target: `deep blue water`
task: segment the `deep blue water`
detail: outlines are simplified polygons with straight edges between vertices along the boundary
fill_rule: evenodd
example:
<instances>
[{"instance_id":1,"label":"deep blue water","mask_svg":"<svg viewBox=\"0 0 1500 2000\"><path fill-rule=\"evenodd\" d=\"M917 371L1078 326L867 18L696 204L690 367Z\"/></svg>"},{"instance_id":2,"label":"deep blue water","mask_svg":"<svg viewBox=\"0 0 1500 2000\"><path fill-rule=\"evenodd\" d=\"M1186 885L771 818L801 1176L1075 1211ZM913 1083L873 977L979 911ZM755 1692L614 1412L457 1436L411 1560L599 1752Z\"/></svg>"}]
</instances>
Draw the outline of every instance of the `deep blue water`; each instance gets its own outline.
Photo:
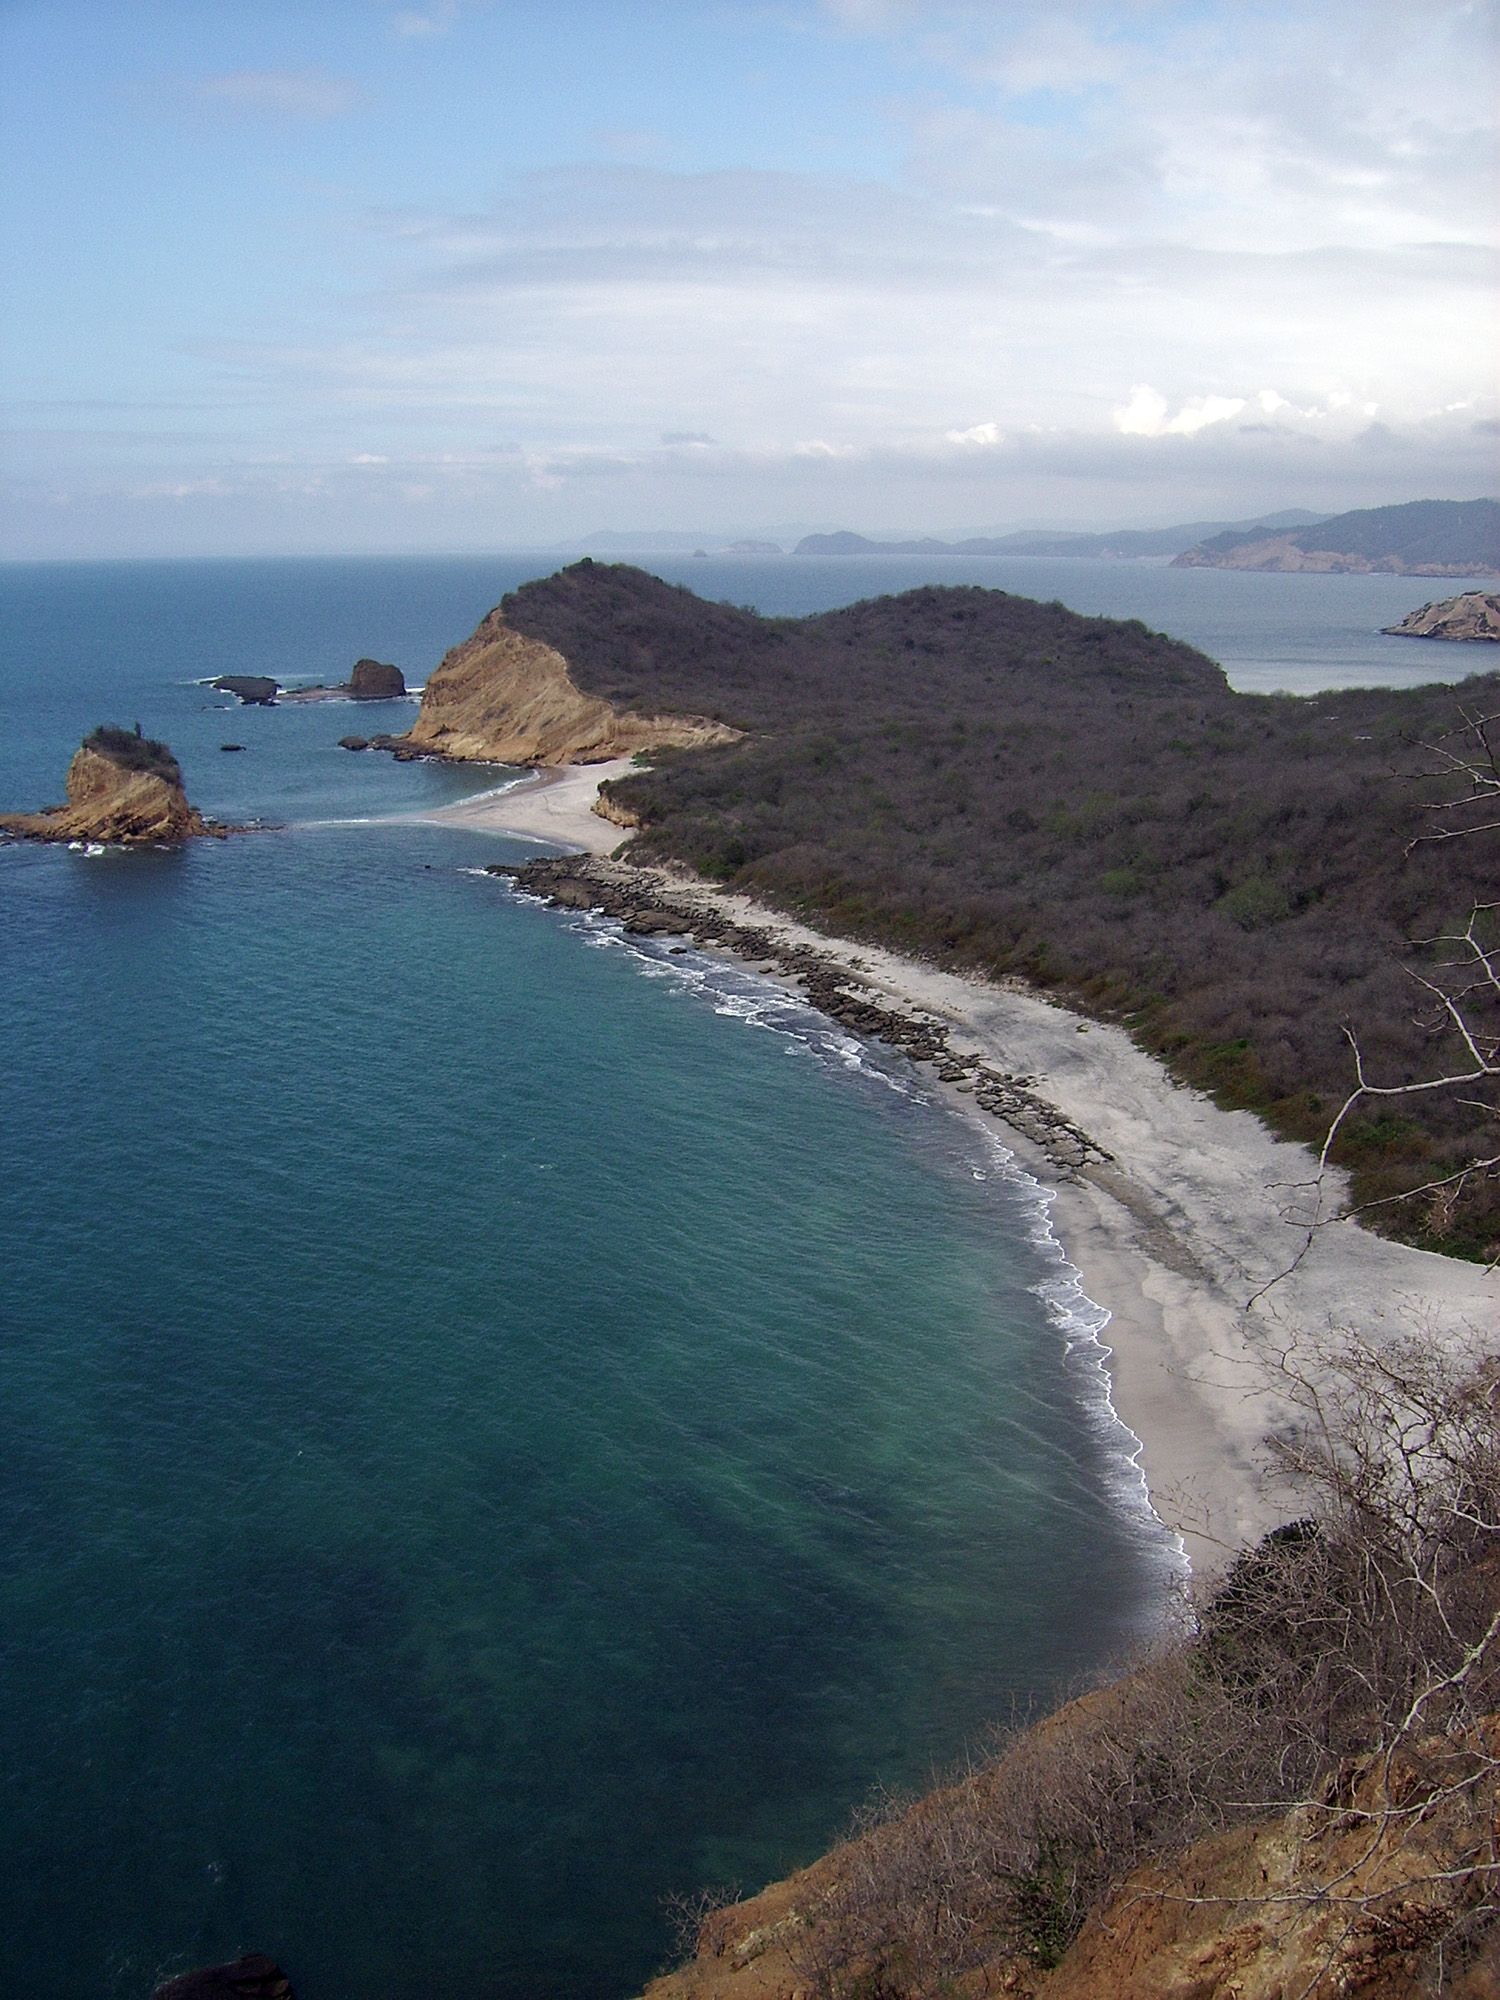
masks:
<instances>
[{"instance_id":1,"label":"deep blue water","mask_svg":"<svg viewBox=\"0 0 1500 2000\"><path fill-rule=\"evenodd\" d=\"M1101 1386L1038 1191L912 1078L745 972L626 943L606 924L539 911L475 870L508 843L392 816L465 794L497 777L340 752L346 706L238 710L195 683L230 669L332 681L362 652L398 661L414 683L533 562L463 561L43 565L0 570L0 801L26 807L57 796L69 752L97 720L140 721L179 752L194 801L219 816L283 821L283 829L167 855L0 848L5 1040L0 1282L0 1924L11 1987L35 2000L128 2000L180 1967L252 1947L283 1955L305 2000L624 1995L666 1954L662 1896L709 1881L752 1885L811 1856L874 1785L920 1783L1011 1707L1082 1674L1155 1617L1172 1553L1142 1503ZM1399 579L1300 579L1036 561L975 578L1166 624L1269 686L1456 671L1442 650L1368 635L1425 594ZM794 611L920 580L911 563L684 562L662 568L709 594ZM361 707L361 729L412 712Z\"/></svg>"}]
</instances>

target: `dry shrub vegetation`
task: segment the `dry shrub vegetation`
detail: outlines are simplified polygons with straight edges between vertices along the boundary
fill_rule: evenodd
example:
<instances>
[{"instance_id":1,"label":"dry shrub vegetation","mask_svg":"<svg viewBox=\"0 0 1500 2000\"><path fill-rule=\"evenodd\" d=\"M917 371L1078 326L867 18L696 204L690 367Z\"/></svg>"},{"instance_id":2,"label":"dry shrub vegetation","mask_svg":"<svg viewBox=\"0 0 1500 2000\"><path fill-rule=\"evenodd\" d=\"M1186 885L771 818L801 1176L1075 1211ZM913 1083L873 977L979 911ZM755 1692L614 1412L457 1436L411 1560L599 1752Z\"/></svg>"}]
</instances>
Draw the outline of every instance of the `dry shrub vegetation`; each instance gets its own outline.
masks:
<instances>
[{"instance_id":1,"label":"dry shrub vegetation","mask_svg":"<svg viewBox=\"0 0 1500 2000\"><path fill-rule=\"evenodd\" d=\"M1500 1642L1500 1360L1447 1357L1420 1340L1379 1351L1348 1338L1332 1352L1283 1358L1282 1371L1304 1421L1277 1453L1307 1512L1240 1556L1176 1634L1119 1680L1013 1737L960 1782L910 1805L888 1800L869 1812L831 1864L831 1887L801 1915L789 1950L803 1991L822 2000L904 2000L951 1991L991 1991L984 1969L1057 1966L1085 1921L1135 1870L1222 1831L1289 1812L1310 1855L1332 1830L1345 1836L1342 1865L1267 1893L1266 1900L1317 1909L1324 1939L1305 1991L1354 1939L1367 1959L1372 1937L1402 1951L1402 1992L1441 1993L1500 1953ZM1254 1909L1256 1897L1234 1897L1237 1918ZM1147 1884L1133 1893L1190 1896Z\"/></svg>"},{"instance_id":2,"label":"dry shrub vegetation","mask_svg":"<svg viewBox=\"0 0 1500 2000\"><path fill-rule=\"evenodd\" d=\"M1484 951L1500 937L1491 907L1475 912L1473 859L1458 841L1416 840L1426 803L1477 824L1484 800L1422 746L1439 744L1460 722L1453 687L1262 697L1234 693L1213 661L1147 628L976 588L926 588L795 621L709 603L633 569L584 562L512 594L502 606L513 626L562 650L581 685L628 708L709 713L749 732L732 748L672 754L613 788L646 824L631 852L677 860L829 927L986 975L1022 974L1129 1029L1186 1079L1318 1146L1354 1082L1347 1028L1356 1023L1369 1080L1399 1086L1468 1066L1453 1021L1438 999L1466 926ZM1471 1164L1493 1153L1493 1091L1362 1097L1340 1121L1331 1155L1374 1220L1422 1246L1485 1259L1500 1253L1500 1181ZM1473 715L1500 714L1500 675L1463 684ZM1470 1022L1500 1035L1500 994L1470 994Z\"/></svg>"},{"instance_id":3,"label":"dry shrub vegetation","mask_svg":"<svg viewBox=\"0 0 1500 2000\"><path fill-rule=\"evenodd\" d=\"M182 781L181 769L175 756L164 742L144 736L138 723L133 730L115 724L99 724L83 741L83 747L95 751L123 769L155 776L169 784L180 785Z\"/></svg>"}]
</instances>

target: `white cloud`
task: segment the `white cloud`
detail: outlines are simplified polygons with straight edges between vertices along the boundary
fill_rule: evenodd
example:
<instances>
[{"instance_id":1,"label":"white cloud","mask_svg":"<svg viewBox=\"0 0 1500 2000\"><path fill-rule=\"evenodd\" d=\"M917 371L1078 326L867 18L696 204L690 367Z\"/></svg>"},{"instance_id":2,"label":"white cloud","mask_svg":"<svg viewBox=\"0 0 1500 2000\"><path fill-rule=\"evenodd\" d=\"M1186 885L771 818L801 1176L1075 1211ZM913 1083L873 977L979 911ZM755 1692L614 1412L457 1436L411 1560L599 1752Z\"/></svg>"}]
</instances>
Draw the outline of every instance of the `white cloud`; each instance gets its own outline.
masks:
<instances>
[{"instance_id":1,"label":"white cloud","mask_svg":"<svg viewBox=\"0 0 1500 2000\"><path fill-rule=\"evenodd\" d=\"M1418 11L1405 0L1269 0L1262 7L1188 6L1177 0L1072 0L1062 8L1032 0L933 0L912 10L828 6L828 17L844 32L878 36L963 87L915 95L903 112L915 171L959 195L1059 228L1108 227L1118 241L1169 240L1207 247L1296 250L1339 242L1373 248L1414 241L1488 241L1492 221L1493 7L1468 0L1435 0ZM1413 79L1442 78L1441 109Z\"/></svg>"},{"instance_id":2,"label":"white cloud","mask_svg":"<svg viewBox=\"0 0 1500 2000\"><path fill-rule=\"evenodd\" d=\"M1158 391L1145 384L1138 384L1132 390L1129 401L1113 413L1116 430L1126 435L1156 436L1161 434L1166 424L1168 407L1167 399Z\"/></svg>"},{"instance_id":3,"label":"white cloud","mask_svg":"<svg viewBox=\"0 0 1500 2000\"><path fill-rule=\"evenodd\" d=\"M399 37L417 39L439 36L447 33L457 18L459 10L457 0L433 0L433 4L422 10L400 10L391 17L391 28Z\"/></svg>"},{"instance_id":4,"label":"white cloud","mask_svg":"<svg viewBox=\"0 0 1500 2000\"><path fill-rule=\"evenodd\" d=\"M335 213L318 279L262 340L183 341L194 406L224 411L223 430L181 449L171 440L54 445L47 463L161 484L228 475L212 460L240 414L261 466L274 448L356 509L420 485L434 523L443 504L494 510L518 493L662 520L725 500L736 520L807 518L816 492L821 516L952 526L1067 513L1102 525L1297 504L1328 507L1451 491L1480 478L1494 346L1483 6L1368 0L1202 6L1183 0L822 0L824 32L885 38L917 84L883 108L902 163L884 179L785 171L666 172L647 158L662 106L648 98L618 105L622 130L583 141L628 157L515 176L480 200L463 184L423 212ZM356 102L354 85L314 70L242 70L171 88L215 110L287 119L332 118ZM479 0L391 0L375 18L414 45L479 15ZM807 28L809 0L774 0L765 19ZM506 455L475 453L472 438L513 438ZM1412 79L1442 77L1441 103Z\"/></svg>"},{"instance_id":5,"label":"white cloud","mask_svg":"<svg viewBox=\"0 0 1500 2000\"><path fill-rule=\"evenodd\" d=\"M1153 438L1177 436L1190 437L1210 427L1228 422L1247 408L1247 398L1208 394L1190 398L1170 417L1168 398L1149 385L1139 384L1132 389L1128 402L1113 412L1115 428L1123 435ZM1261 410L1268 414L1292 407L1270 391L1262 391L1256 400Z\"/></svg>"},{"instance_id":6,"label":"white cloud","mask_svg":"<svg viewBox=\"0 0 1500 2000\"><path fill-rule=\"evenodd\" d=\"M445 445L499 423L529 452L634 450L669 435L677 460L708 459L708 437L733 450L899 451L939 441L952 465L988 463L1023 431L1161 439L1218 436L1242 416L1322 436L1379 412L1399 430L1482 390L1488 366L1488 269L1475 252L1451 244L1374 252L1230 253L1174 246L1056 245L997 216L874 183L777 173L673 173L643 167L599 166L516 178L491 211L370 216L360 245L391 273L385 290L348 303L340 331L265 344L223 343L196 351L263 407L306 411L325 429L358 418L357 449L399 456L397 428ZM954 409L986 412L980 422L954 424Z\"/></svg>"},{"instance_id":7,"label":"white cloud","mask_svg":"<svg viewBox=\"0 0 1500 2000\"><path fill-rule=\"evenodd\" d=\"M189 87L191 94L204 105L233 107L241 112L299 119L320 120L338 116L351 109L359 96L354 83L319 71L260 71L240 70L197 79Z\"/></svg>"}]
</instances>

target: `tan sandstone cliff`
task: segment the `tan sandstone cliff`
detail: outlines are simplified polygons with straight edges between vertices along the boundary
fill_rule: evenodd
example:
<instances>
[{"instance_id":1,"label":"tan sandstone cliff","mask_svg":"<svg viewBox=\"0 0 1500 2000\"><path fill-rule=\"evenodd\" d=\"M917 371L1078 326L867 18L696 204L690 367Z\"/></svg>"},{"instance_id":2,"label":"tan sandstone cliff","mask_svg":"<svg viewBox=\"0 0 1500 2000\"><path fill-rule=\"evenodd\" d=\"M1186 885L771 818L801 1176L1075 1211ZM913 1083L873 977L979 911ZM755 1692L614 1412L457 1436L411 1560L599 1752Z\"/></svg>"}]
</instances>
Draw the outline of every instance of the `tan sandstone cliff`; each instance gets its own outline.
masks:
<instances>
[{"instance_id":1,"label":"tan sandstone cliff","mask_svg":"<svg viewBox=\"0 0 1500 2000\"><path fill-rule=\"evenodd\" d=\"M1386 634L1464 641L1474 640L1500 642L1500 593L1466 592L1450 599L1424 604L1395 625L1382 629Z\"/></svg>"},{"instance_id":2,"label":"tan sandstone cliff","mask_svg":"<svg viewBox=\"0 0 1500 2000\"><path fill-rule=\"evenodd\" d=\"M1498 2000L1500 1972L1493 1936L1463 1944L1461 1920L1496 1864L1500 1716L1491 1716L1467 1738L1432 1737L1395 1753L1351 1759L1320 1797L1252 1823L1212 1834L1170 1858L1139 1868L1089 1918L1054 1965L979 1938L970 1966L934 1981L889 1962L848 1955L847 1910L876 1891L858 1839L749 1900L713 1912L702 1922L693 1958L649 1986L644 2000L819 2000L828 1994L914 2000L1007 1995L1013 2000L1348 2000L1405 2000L1432 1989L1431 1947L1445 1933L1452 1940L1437 1988L1452 2000ZM939 1794L908 1810L916 1844L940 1800ZM829 1924L825 1912L841 1905L847 1922Z\"/></svg>"},{"instance_id":3,"label":"tan sandstone cliff","mask_svg":"<svg viewBox=\"0 0 1500 2000\"><path fill-rule=\"evenodd\" d=\"M138 844L207 836L221 838L228 829L208 824L186 799L178 766L165 746L119 731L102 730L86 741L73 757L66 776L67 804L30 814L0 815L0 830L42 840ZM141 749L109 748L110 743L126 738Z\"/></svg>"},{"instance_id":4,"label":"tan sandstone cliff","mask_svg":"<svg viewBox=\"0 0 1500 2000\"><path fill-rule=\"evenodd\" d=\"M434 754L457 760L546 766L596 762L672 747L699 747L734 741L739 732L704 717L637 714L617 709L604 699L585 694L574 682L566 658L553 648L513 631L497 608L483 620L471 638L451 650L427 680L417 719L408 735L390 742L398 754Z\"/></svg>"}]
</instances>

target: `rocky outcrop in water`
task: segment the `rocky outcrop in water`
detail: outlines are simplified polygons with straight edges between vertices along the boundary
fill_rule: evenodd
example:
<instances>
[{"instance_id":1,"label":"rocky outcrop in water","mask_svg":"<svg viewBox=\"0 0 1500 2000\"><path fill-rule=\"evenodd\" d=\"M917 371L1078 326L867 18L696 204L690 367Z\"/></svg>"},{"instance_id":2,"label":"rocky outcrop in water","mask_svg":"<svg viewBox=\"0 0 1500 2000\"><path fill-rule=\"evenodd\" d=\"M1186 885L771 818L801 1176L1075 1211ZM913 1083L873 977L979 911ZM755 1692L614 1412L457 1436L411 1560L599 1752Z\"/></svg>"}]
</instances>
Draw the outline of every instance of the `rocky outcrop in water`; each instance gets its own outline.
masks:
<instances>
[{"instance_id":1,"label":"rocky outcrop in water","mask_svg":"<svg viewBox=\"0 0 1500 2000\"><path fill-rule=\"evenodd\" d=\"M193 1971L168 1981L155 1989L153 2000L296 2000L290 1980L275 1960L263 1954L248 1954L235 1961Z\"/></svg>"},{"instance_id":2,"label":"rocky outcrop in water","mask_svg":"<svg viewBox=\"0 0 1500 2000\"><path fill-rule=\"evenodd\" d=\"M348 681L336 684L307 686L286 691L281 698L289 704L336 700L384 701L404 698L408 692L402 671L394 665L364 657L355 663Z\"/></svg>"},{"instance_id":3,"label":"rocky outcrop in water","mask_svg":"<svg viewBox=\"0 0 1500 2000\"><path fill-rule=\"evenodd\" d=\"M427 680L416 722L406 736L376 742L404 756L434 755L453 760L548 766L595 762L671 747L702 747L734 741L740 732L705 717L638 713L584 693L574 681L566 658L554 648L511 629L498 608L490 613L466 642L451 650Z\"/></svg>"},{"instance_id":4,"label":"rocky outcrop in water","mask_svg":"<svg viewBox=\"0 0 1500 2000\"><path fill-rule=\"evenodd\" d=\"M186 798L179 764L166 745L136 732L104 724L87 737L70 764L66 779L67 804L33 813L0 816L0 831L38 840L135 844L177 841L201 836L222 837L230 829L206 822Z\"/></svg>"},{"instance_id":5,"label":"rocky outcrop in water","mask_svg":"<svg viewBox=\"0 0 1500 2000\"><path fill-rule=\"evenodd\" d=\"M1500 593L1467 592L1450 599L1426 603L1397 624L1381 630L1387 634L1459 641L1483 641L1500 642Z\"/></svg>"},{"instance_id":6,"label":"rocky outcrop in water","mask_svg":"<svg viewBox=\"0 0 1500 2000\"><path fill-rule=\"evenodd\" d=\"M280 691L280 683L271 677L246 675L224 675L213 681L211 685L215 690L234 694L244 705L273 705Z\"/></svg>"},{"instance_id":7,"label":"rocky outcrop in water","mask_svg":"<svg viewBox=\"0 0 1500 2000\"><path fill-rule=\"evenodd\" d=\"M347 692L356 700L384 700L404 697L407 692L403 672L393 664L382 663L369 658L361 658L353 666Z\"/></svg>"}]
</instances>

